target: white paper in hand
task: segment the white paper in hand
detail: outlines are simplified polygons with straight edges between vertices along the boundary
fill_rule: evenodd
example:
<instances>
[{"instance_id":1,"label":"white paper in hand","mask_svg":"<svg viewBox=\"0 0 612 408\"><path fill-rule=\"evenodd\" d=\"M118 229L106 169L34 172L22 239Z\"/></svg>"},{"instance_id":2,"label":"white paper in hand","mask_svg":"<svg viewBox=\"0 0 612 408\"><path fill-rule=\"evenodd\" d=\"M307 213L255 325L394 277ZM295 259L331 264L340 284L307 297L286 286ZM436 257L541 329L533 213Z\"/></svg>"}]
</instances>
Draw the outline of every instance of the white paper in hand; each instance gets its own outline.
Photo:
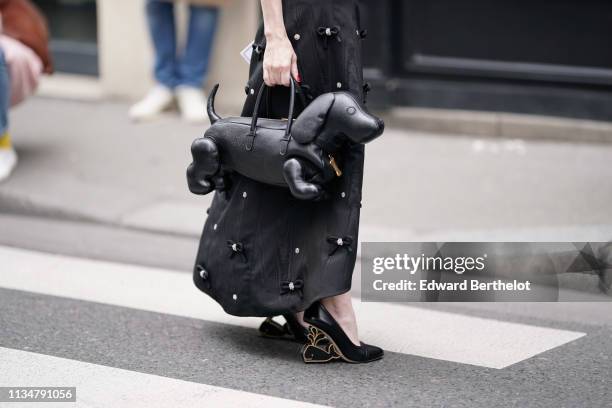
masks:
<instances>
[{"instance_id":1,"label":"white paper in hand","mask_svg":"<svg viewBox=\"0 0 612 408\"><path fill-rule=\"evenodd\" d=\"M251 58L253 52L253 48L254 42L250 42L240 53L240 54L245 61L249 64L250 64Z\"/></svg>"}]
</instances>

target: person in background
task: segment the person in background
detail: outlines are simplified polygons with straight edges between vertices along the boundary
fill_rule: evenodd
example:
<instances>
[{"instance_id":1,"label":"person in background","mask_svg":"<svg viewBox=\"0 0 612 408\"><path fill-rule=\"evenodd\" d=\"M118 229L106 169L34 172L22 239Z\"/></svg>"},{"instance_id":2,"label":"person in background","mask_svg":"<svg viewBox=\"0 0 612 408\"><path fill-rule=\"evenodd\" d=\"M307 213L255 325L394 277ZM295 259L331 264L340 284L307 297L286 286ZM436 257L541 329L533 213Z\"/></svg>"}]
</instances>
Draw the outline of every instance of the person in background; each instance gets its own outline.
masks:
<instances>
[{"instance_id":1,"label":"person in background","mask_svg":"<svg viewBox=\"0 0 612 408\"><path fill-rule=\"evenodd\" d=\"M129 115L134 120L139 121L153 118L173 106L176 98L182 117L189 122L199 123L205 120L204 109L206 99L202 89L208 70L209 62L219 10L215 7L191 4L189 8L190 13L186 44L183 51L179 56L177 53L174 5L171 1L157 0L147 0L146 7L146 12L150 33L154 48L155 58L154 75L157 83L142 100L134 105L130 110Z\"/></svg>"},{"instance_id":2,"label":"person in background","mask_svg":"<svg viewBox=\"0 0 612 408\"><path fill-rule=\"evenodd\" d=\"M8 112L10 107L15 106L23 101L36 90L40 77L44 73L52 73L53 69L48 47L48 31L45 19L35 6L27 0L0 0L0 120L0 182L8 178L17 164L17 155L12 143L9 131Z\"/></svg>"},{"instance_id":3,"label":"person in background","mask_svg":"<svg viewBox=\"0 0 612 408\"><path fill-rule=\"evenodd\" d=\"M4 56L4 54L0 49L0 181L5 180L10 175L17 163L17 156L14 149L13 149L8 131L8 113L10 94L10 85L9 81L8 70Z\"/></svg>"}]
</instances>

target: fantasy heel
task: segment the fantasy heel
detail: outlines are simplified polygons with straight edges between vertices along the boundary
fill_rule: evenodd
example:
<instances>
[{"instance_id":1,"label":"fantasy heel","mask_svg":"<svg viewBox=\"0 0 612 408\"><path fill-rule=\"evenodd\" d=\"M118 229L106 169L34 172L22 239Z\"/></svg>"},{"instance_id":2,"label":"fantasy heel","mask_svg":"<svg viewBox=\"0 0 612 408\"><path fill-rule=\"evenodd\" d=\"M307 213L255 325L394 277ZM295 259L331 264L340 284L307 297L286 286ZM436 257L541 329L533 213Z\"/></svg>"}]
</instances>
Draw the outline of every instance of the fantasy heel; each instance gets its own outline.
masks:
<instances>
[{"instance_id":1,"label":"fantasy heel","mask_svg":"<svg viewBox=\"0 0 612 408\"><path fill-rule=\"evenodd\" d=\"M384 352L381 348L363 343L358 346L352 342L334 318L319 301L309 307L304 313L304 321L310 325L307 342L302 349L302 356L305 363L321 363L336 360L342 360L351 363L365 363L374 361L383 358Z\"/></svg>"},{"instance_id":2,"label":"fantasy heel","mask_svg":"<svg viewBox=\"0 0 612 408\"><path fill-rule=\"evenodd\" d=\"M334 343L330 341L325 334L325 333L313 326L310 326L308 330L307 341L302 350L302 355L304 363L325 363L333 360L337 360L342 358Z\"/></svg>"}]
</instances>

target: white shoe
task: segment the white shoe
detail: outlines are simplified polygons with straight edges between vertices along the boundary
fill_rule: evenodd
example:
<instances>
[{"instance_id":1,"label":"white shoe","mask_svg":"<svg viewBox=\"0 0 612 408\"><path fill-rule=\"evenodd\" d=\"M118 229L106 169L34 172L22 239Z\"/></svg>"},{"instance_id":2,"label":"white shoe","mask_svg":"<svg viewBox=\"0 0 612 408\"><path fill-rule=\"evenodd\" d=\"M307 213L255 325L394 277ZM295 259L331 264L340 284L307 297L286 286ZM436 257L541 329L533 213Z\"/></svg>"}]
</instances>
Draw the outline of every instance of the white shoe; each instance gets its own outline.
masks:
<instances>
[{"instance_id":1,"label":"white shoe","mask_svg":"<svg viewBox=\"0 0 612 408\"><path fill-rule=\"evenodd\" d=\"M176 95L180 112L184 120L196 124L200 124L205 123L207 118L206 113L206 97L203 91L198 88L187 86L178 86L176 89Z\"/></svg>"},{"instance_id":2,"label":"white shoe","mask_svg":"<svg viewBox=\"0 0 612 408\"><path fill-rule=\"evenodd\" d=\"M164 111L170 108L174 102L174 96L172 90L162 85L157 85L153 88L152 88L144 98L130 108L129 113L130 118L135 121L140 121L152 119L158 116Z\"/></svg>"},{"instance_id":3,"label":"white shoe","mask_svg":"<svg viewBox=\"0 0 612 408\"><path fill-rule=\"evenodd\" d=\"M18 159L15 150L11 147L7 148L0 148L0 182L5 181L10 175L16 166Z\"/></svg>"}]
</instances>

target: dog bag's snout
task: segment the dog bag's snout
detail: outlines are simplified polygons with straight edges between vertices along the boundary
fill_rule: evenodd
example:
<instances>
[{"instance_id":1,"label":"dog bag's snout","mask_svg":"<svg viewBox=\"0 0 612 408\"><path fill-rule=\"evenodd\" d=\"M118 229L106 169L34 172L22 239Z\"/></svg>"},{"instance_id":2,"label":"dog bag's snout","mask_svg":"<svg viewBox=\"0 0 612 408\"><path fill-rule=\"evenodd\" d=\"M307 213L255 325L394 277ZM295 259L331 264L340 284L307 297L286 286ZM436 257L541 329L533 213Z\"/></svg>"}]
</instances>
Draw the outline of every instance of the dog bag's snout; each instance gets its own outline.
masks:
<instances>
[{"instance_id":1,"label":"dog bag's snout","mask_svg":"<svg viewBox=\"0 0 612 408\"><path fill-rule=\"evenodd\" d=\"M382 132L383 134L385 128L385 124L383 120L375 116L373 116L375 123L375 127L372 132L367 139L362 142L364 143L368 143L382 135Z\"/></svg>"},{"instance_id":2,"label":"dog bag's snout","mask_svg":"<svg viewBox=\"0 0 612 408\"><path fill-rule=\"evenodd\" d=\"M385 124L383 120L379 118L376 118L377 125L378 129L377 135L381 135L384 131L385 127Z\"/></svg>"}]
</instances>

